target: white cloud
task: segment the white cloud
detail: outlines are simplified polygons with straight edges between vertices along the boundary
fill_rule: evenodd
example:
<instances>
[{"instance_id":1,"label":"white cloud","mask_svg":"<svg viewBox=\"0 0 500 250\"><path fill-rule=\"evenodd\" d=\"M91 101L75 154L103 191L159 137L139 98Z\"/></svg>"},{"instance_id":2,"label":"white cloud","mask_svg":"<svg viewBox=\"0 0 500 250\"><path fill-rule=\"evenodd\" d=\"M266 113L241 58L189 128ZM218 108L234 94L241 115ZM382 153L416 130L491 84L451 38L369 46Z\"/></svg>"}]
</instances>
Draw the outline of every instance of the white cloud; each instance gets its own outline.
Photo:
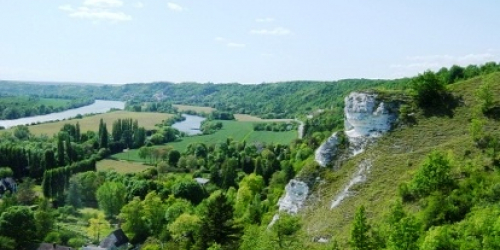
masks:
<instances>
[{"instance_id":1,"label":"white cloud","mask_svg":"<svg viewBox=\"0 0 500 250\"><path fill-rule=\"evenodd\" d=\"M123 2L120 0L85 0L83 4L83 5L92 7L101 8L119 7L123 6Z\"/></svg>"},{"instance_id":2,"label":"white cloud","mask_svg":"<svg viewBox=\"0 0 500 250\"><path fill-rule=\"evenodd\" d=\"M250 34L259 35L287 35L291 34L291 31L285 28L281 27L277 27L273 29L254 29L250 31Z\"/></svg>"},{"instance_id":3,"label":"white cloud","mask_svg":"<svg viewBox=\"0 0 500 250\"><path fill-rule=\"evenodd\" d=\"M237 48L242 48L246 47L246 44L240 43L238 43L230 42L226 44L228 47Z\"/></svg>"},{"instance_id":4,"label":"white cloud","mask_svg":"<svg viewBox=\"0 0 500 250\"><path fill-rule=\"evenodd\" d=\"M219 42L227 41L226 40L224 37L217 37L213 39L216 41Z\"/></svg>"},{"instance_id":5,"label":"white cloud","mask_svg":"<svg viewBox=\"0 0 500 250\"><path fill-rule=\"evenodd\" d=\"M132 17L129 15L117 10L118 9L123 6L123 2L119 0L85 0L81 6L76 8L69 5L65 5L59 6L60 10L68 13L68 16L74 18L87 19L95 21L103 21L116 22L127 21L132 20Z\"/></svg>"},{"instance_id":6,"label":"white cloud","mask_svg":"<svg viewBox=\"0 0 500 250\"><path fill-rule=\"evenodd\" d=\"M134 7L137 8L143 8L144 6L145 5L141 2L138 2L134 4Z\"/></svg>"},{"instance_id":7,"label":"white cloud","mask_svg":"<svg viewBox=\"0 0 500 250\"><path fill-rule=\"evenodd\" d=\"M114 12L102 9L95 9L83 7L80 7L75 11L69 14L70 17L85 19L97 20L118 21L128 21L132 19L132 17L122 12Z\"/></svg>"},{"instance_id":8,"label":"white cloud","mask_svg":"<svg viewBox=\"0 0 500 250\"><path fill-rule=\"evenodd\" d=\"M254 21L261 23L274 22L275 20L276 19L269 17L265 17L267 18L258 18Z\"/></svg>"},{"instance_id":9,"label":"white cloud","mask_svg":"<svg viewBox=\"0 0 500 250\"><path fill-rule=\"evenodd\" d=\"M67 12L72 11L73 11L73 8L69 5L62 5L58 7L60 11L61 10L64 11L69 11Z\"/></svg>"},{"instance_id":10,"label":"white cloud","mask_svg":"<svg viewBox=\"0 0 500 250\"><path fill-rule=\"evenodd\" d=\"M170 10L180 12L185 10L186 9L181 6L177 4L170 2L169 3L168 1L167 6Z\"/></svg>"}]
</instances>

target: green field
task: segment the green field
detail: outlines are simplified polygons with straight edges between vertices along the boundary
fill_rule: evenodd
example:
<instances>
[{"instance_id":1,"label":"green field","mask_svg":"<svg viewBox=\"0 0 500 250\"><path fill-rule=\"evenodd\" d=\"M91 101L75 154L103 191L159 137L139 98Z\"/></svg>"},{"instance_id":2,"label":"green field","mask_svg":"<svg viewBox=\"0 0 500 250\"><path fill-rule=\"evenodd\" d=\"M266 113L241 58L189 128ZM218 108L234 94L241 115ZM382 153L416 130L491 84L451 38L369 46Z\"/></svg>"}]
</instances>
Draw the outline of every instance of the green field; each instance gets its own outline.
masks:
<instances>
[{"instance_id":1,"label":"green field","mask_svg":"<svg viewBox=\"0 0 500 250\"><path fill-rule=\"evenodd\" d=\"M201 113L210 113L216 109L209 107L196 106L184 105L172 105L176 108L181 112L186 111L193 111Z\"/></svg>"},{"instance_id":2,"label":"green field","mask_svg":"<svg viewBox=\"0 0 500 250\"><path fill-rule=\"evenodd\" d=\"M73 124L79 122L82 132L87 131L97 131L99 126L99 122L101 118L107 125L108 130L111 131L111 126L113 122L119 119L123 119L132 118L133 120L137 119L139 124L147 129L151 129L155 128L155 125L160 123L164 120L172 116L171 114L159 113L136 112L122 111L116 111L103 114L99 114L82 118L83 119L75 119L29 126L30 132L35 135L40 135L45 134L50 136L57 133L66 123Z\"/></svg>"},{"instance_id":3,"label":"green field","mask_svg":"<svg viewBox=\"0 0 500 250\"><path fill-rule=\"evenodd\" d=\"M151 166L144 165L141 163L130 161L126 161L126 157L125 160L113 160L105 159L97 162L96 166L98 171L108 171L112 170L122 174L130 173L134 173L141 172L149 168L151 168Z\"/></svg>"},{"instance_id":4,"label":"green field","mask_svg":"<svg viewBox=\"0 0 500 250\"><path fill-rule=\"evenodd\" d=\"M211 135L203 135L187 137L182 138L182 141L169 143L165 145L154 147L160 147L171 146L181 152L184 152L188 145L192 143L203 143L208 145L221 142L225 142L227 138L231 138L237 141L245 141L248 143L258 142L269 143L289 144L293 139L297 138L297 131L278 132L264 131L253 131L253 122L225 121L221 121L223 124L223 128ZM141 162L145 161L138 156L138 150L130 150L126 152L113 155L114 158L122 160L141 161Z\"/></svg>"}]
</instances>

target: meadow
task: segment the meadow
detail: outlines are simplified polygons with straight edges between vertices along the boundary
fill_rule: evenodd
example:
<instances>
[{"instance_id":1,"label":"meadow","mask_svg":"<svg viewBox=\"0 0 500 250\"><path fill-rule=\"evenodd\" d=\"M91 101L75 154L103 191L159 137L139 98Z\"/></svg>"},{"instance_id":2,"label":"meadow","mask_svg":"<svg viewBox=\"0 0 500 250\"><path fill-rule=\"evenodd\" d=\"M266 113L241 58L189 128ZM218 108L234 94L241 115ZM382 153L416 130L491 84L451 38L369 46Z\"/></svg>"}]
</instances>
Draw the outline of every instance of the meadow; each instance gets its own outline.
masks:
<instances>
[{"instance_id":1,"label":"meadow","mask_svg":"<svg viewBox=\"0 0 500 250\"><path fill-rule=\"evenodd\" d=\"M172 116L171 114L159 113L136 112L124 111L116 111L100 114L85 117L81 119L76 119L66 120L29 126L30 132L35 135L40 135L44 134L50 136L57 133L62 128L64 124L76 124L78 121L82 132L89 131L97 131L99 126L100 119L102 119L107 125L109 131L111 131L111 126L113 122L119 119L126 119L130 118L134 120L138 119L139 126L143 126L147 129L154 129L156 124L160 124L164 120Z\"/></svg>"},{"instance_id":2,"label":"meadow","mask_svg":"<svg viewBox=\"0 0 500 250\"><path fill-rule=\"evenodd\" d=\"M207 135L200 135L188 137L183 137L180 141L168 143L164 145L156 146L154 147L161 147L170 146L179 151L184 152L189 144L196 143L203 143L207 145L216 143L225 142L229 138L240 142L245 141L248 143L262 142L260 143L271 143L288 144L297 137L297 131L276 132L268 131L254 131L253 126L254 122L226 121L221 121L223 124L223 128L213 134ZM145 160L140 158L138 154L138 150L129 150L129 151L113 155L113 158L121 160L139 161L144 162Z\"/></svg>"},{"instance_id":3,"label":"meadow","mask_svg":"<svg viewBox=\"0 0 500 250\"><path fill-rule=\"evenodd\" d=\"M121 174L141 172L151 167L138 162L122 160L118 160L104 159L105 160L98 161L96 164L97 171L114 171Z\"/></svg>"},{"instance_id":4,"label":"meadow","mask_svg":"<svg viewBox=\"0 0 500 250\"><path fill-rule=\"evenodd\" d=\"M177 108L179 112L190 111L194 111L200 113L210 113L215 110L216 110L215 108L198 106L182 105L172 105L176 108Z\"/></svg>"}]
</instances>

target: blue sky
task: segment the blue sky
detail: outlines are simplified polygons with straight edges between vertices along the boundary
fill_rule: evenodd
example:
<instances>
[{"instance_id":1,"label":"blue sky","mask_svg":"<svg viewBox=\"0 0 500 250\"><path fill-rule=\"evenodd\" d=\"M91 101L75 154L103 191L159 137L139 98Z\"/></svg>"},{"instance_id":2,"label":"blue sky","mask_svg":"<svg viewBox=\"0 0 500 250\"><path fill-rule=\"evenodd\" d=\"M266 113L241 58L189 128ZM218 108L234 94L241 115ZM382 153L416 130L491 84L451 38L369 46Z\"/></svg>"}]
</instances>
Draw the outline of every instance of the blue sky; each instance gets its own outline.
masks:
<instances>
[{"instance_id":1,"label":"blue sky","mask_svg":"<svg viewBox=\"0 0 500 250\"><path fill-rule=\"evenodd\" d=\"M493 0L473 1L431 0L407 1L385 0L373 1L297 0L63 0L0 0L0 79L110 83L124 83L162 81L183 82L188 81L225 83L229 82L254 83L296 80L334 80L348 78L393 78L414 75L427 69L438 69L443 66L477 64L492 61L500 61L500 17L500 1Z\"/></svg>"}]
</instances>

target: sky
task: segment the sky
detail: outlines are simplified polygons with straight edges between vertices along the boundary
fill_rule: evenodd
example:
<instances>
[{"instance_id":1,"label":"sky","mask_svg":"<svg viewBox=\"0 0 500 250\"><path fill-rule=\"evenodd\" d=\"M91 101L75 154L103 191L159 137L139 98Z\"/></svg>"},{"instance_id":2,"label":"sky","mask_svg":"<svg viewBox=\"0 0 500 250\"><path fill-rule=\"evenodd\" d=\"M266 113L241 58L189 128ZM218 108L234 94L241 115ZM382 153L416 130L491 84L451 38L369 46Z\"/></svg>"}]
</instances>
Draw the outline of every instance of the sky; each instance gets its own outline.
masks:
<instances>
[{"instance_id":1,"label":"sky","mask_svg":"<svg viewBox=\"0 0 500 250\"><path fill-rule=\"evenodd\" d=\"M300 80L330 81L348 78L378 78L389 79L415 75L429 69L434 70L455 64L463 66L500 60L500 17L500 0L467 1L463 0L343 0L131 0L0 0L0 79L7 80L81 82L115 84L166 81L175 82L254 83Z\"/></svg>"}]
</instances>

